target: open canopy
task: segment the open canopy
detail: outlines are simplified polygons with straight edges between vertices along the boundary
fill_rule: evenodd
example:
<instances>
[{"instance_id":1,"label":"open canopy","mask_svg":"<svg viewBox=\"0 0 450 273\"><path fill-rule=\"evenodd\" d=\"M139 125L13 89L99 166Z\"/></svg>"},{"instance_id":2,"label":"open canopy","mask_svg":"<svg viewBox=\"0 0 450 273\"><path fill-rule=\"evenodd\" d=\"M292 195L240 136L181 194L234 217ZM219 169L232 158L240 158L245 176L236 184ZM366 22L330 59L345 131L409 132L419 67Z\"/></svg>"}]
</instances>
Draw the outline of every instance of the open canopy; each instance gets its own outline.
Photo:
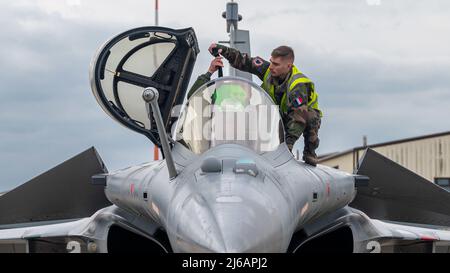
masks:
<instances>
[{"instance_id":1,"label":"open canopy","mask_svg":"<svg viewBox=\"0 0 450 273\"><path fill-rule=\"evenodd\" d=\"M154 144L161 146L155 124L148 116L145 104L142 98L143 90L147 87L154 87L160 92L158 101L166 130L170 129L172 122L177 119L171 116L171 112L173 107L182 103L197 55L199 51L196 36L192 28L177 30L160 27L142 27L127 31L114 37L103 46L93 60L91 68L91 84L92 90L97 100L106 113L126 127L147 136Z\"/></svg>"}]
</instances>

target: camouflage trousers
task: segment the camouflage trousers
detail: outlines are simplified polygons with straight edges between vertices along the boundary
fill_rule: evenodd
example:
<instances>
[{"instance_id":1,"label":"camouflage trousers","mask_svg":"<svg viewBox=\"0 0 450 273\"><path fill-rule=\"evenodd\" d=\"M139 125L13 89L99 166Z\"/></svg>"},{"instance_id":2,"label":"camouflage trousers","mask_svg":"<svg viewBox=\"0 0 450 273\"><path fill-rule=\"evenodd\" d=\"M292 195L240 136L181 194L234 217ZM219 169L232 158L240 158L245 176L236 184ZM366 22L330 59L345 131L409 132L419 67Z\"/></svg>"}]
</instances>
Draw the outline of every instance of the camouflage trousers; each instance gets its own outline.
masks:
<instances>
[{"instance_id":1,"label":"camouflage trousers","mask_svg":"<svg viewBox=\"0 0 450 273\"><path fill-rule=\"evenodd\" d=\"M304 130L303 134L304 138L304 150L303 152L304 156L309 155L313 155L311 156L317 157L315 150L318 148L320 140L319 141L318 132L319 130L321 125L321 121L320 112L314 109L313 109L308 110L308 111L305 130Z\"/></svg>"},{"instance_id":2,"label":"camouflage trousers","mask_svg":"<svg viewBox=\"0 0 450 273\"><path fill-rule=\"evenodd\" d=\"M303 134L304 138L304 148L303 155L311 155L316 158L315 150L319 147L319 141L318 132L320 128L321 122L321 117L319 111L311 108L301 108L295 109L295 111L286 125L287 130L286 143L291 151L294 144L300 135Z\"/></svg>"}]
</instances>

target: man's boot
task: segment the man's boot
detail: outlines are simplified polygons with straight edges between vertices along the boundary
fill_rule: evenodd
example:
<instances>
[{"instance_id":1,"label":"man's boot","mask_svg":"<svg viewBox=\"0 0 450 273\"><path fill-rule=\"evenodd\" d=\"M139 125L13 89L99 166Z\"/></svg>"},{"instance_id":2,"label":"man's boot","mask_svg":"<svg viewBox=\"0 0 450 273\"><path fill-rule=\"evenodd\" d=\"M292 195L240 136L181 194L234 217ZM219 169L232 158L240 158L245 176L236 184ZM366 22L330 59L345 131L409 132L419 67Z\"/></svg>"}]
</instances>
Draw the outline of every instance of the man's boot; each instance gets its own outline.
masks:
<instances>
[{"instance_id":1,"label":"man's boot","mask_svg":"<svg viewBox=\"0 0 450 273\"><path fill-rule=\"evenodd\" d=\"M308 165L316 166L318 161L317 156L315 153L316 152L309 152L304 151L303 159L305 163L310 164Z\"/></svg>"}]
</instances>

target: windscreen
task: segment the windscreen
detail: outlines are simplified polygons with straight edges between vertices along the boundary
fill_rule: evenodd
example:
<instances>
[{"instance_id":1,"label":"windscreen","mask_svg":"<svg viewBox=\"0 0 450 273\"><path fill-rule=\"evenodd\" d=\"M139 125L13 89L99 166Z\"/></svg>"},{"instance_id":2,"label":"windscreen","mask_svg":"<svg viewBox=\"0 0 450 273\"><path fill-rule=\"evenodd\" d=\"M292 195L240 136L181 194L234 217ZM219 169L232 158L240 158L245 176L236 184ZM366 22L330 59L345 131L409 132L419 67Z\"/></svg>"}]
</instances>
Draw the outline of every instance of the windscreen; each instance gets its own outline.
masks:
<instances>
[{"instance_id":1,"label":"windscreen","mask_svg":"<svg viewBox=\"0 0 450 273\"><path fill-rule=\"evenodd\" d=\"M199 88L189 99L183 110L177 125L175 138L187 146L193 153L200 154L218 145L231 143L245 146L259 153L274 151L283 140L282 133L282 124L278 106L274 104L270 97L257 85L244 79L234 78L219 78Z\"/></svg>"}]
</instances>

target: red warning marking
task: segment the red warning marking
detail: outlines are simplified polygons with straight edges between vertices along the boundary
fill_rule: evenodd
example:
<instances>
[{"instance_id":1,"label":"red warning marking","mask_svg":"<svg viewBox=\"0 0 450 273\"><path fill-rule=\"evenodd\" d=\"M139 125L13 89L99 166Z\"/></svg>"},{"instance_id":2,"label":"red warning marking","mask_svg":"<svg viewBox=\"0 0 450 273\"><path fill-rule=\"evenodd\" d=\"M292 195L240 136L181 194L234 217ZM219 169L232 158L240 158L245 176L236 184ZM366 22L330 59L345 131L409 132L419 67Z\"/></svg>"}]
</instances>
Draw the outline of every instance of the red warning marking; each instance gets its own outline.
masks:
<instances>
[{"instance_id":1,"label":"red warning marking","mask_svg":"<svg viewBox=\"0 0 450 273\"><path fill-rule=\"evenodd\" d=\"M420 237L420 240L425 241L435 241L439 240L438 238L430 236L428 236L424 235Z\"/></svg>"},{"instance_id":2,"label":"red warning marking","mask_svg":"<svg viewBox=\"0 0 450 273\"><path fill-rule=\"evenodd\" d=\"M130 185L130 193L133 194L135 190L135 187L133 183Z\"/></svg>"}]
</instances>

